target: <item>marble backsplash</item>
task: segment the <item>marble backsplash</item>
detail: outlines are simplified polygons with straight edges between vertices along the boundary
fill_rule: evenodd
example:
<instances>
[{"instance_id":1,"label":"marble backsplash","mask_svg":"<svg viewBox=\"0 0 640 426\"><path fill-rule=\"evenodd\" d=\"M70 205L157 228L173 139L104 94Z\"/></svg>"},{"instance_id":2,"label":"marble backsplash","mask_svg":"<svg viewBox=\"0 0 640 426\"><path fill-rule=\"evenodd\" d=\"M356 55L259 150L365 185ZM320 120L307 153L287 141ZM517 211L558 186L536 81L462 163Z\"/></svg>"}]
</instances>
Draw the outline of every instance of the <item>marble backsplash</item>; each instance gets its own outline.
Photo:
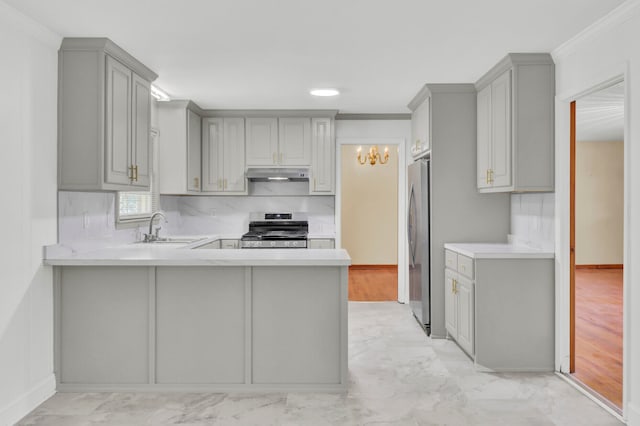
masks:
<instances>
[{"instance_id":1,"label":"marble backsplash","mask_svg":"<svg viewBox=\"0 0 640 426\"><path fill-rule=\"evenodd\" d=\"M515 243L523 244L538 248L553 250L555 242L554 226L555 224L555 193L522 193L522 194L511 194L511 240Z\"/></svg>"},{"instance_id":2,"label":"marble backsplash","mask_svg":"<svg viewBox=\"0 0 640 426\"><path fill-rule=\"evenodd\" d=\"M250 213L255 211L306 212L309 218L310 233L318 235L333 235L335 231L335 207L334 196L273 196L252 195L248 196L160 196L160 209L166 214L167 222L158 224L162 227L161 235L207 235L212 234L233 236L237 237L247 231ZM119 229L115 223L115 206L116 194L112 192L96 193L59 191L58 196L58 243L80 249L88 249L101 246L123 244L140 240L143 233L147 232L147 224Z\"/></svg>"},{"instance_id":3,"label":"marble backsplash","mask_svg":"<svg viewBox=\"0 0 640 426\"><path fill-rule=\"evenodd\" d=\"M123 229L117 229L115 223L115 204L116 194L112 192L78 192L58 191L58 243L80 249L113 244L122 244L139 240L143 230L143 226Z\"/></svg>"},{"instance_id":4,"label":"marble backsplash","mask_svg":"<svg viewBox=\"0 0 640 426\"><path fill-rule=\"evenodd\" d=\"M168 221L164 226L172 234L188 235L207 234L232 235L240 235L248 230L249 216L250 212L306 212L308 216L310 233L318 235L333 235L335 231L335 205L334 196L251 196L217 196L213 197L193 196L161 196L160 204L162 209L166 214Z\"/></svg>"}]
</instances>

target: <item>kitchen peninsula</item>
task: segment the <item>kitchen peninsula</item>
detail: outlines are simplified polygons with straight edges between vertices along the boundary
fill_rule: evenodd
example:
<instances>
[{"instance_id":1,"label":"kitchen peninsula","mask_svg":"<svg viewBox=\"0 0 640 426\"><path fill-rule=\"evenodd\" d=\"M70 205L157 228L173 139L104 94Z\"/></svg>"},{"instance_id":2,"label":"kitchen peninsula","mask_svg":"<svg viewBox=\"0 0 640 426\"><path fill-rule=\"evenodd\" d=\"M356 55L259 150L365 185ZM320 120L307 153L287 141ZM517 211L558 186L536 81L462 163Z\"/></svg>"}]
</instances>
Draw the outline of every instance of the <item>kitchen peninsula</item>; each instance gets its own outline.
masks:
<instances>
[{"instance_id":1,"label":"kitchen peninsula","mask_svg":"<svg viewBox=\"0 0 640 426\"><path fill-rule=\"evenodd\" d=\"M80 253L61 253L59 245L45 253L45 264L54 265L55 367L58 391L344 391L347 386L347 288L349 256L343 249L309 249L237 250L169 248L151 244L129 244L121 247L106 248Z\"/></svg>"}]
</instances>

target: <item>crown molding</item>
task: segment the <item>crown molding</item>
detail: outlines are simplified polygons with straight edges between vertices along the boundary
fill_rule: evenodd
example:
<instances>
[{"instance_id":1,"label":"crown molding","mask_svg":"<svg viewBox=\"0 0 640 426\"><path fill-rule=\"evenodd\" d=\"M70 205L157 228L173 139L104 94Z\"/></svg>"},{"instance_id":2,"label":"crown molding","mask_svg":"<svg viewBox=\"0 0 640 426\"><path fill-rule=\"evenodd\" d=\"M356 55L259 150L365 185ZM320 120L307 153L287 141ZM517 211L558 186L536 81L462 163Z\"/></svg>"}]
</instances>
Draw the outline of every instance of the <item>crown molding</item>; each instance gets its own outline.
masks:
<instances>
[{"instance_id":1,"label":"crown molding","mask_svg":"<svg viewBox=\"0 0 640 426\"><path fill-rule=\"evenodd\" d=\"M591 25L554 49L551 53L553 59L556 63L570 54L586 42L614 28L619 26L629 19L636 13L640 11L640 0L627 0L627 1L596 21Z\"/></svg>"},{"instance_id":2,"label":"crown molding","mask_svg":"<svg viewBox=\"0 0 640 426\"><path fill-rule=\"evenodd\" d=\"M411 114L407 113L345 113L343 114L337 114L335 119L338 120L411 120Z\"/></svg>"},{"instance_id":3,"label":"crown molding","mask_svg":"<svg viewBox=\"0 0 640 426\"><path fill-rule=\"evenodd\" d=\"M37 40L57 50L60 46L62 37L48 28L22 12L12 7L0 0L0 22L5 23L8 25L14 26L16 30L25 34L33 37Z\"/></svg>"}]
</instances>

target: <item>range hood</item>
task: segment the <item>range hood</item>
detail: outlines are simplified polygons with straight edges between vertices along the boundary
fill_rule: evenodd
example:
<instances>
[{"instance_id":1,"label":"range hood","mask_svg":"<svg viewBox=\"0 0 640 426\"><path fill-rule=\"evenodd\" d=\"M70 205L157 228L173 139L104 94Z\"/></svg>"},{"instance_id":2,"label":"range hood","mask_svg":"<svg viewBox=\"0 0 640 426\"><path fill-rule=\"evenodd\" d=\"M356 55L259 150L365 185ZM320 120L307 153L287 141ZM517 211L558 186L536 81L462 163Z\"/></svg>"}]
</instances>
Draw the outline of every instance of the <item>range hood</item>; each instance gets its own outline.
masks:
<instances>
[{"instance_id":1,"label":"range hood","mask_svg":"<svg viewBox=\"0 0 640 426\"><path fill-rule=\"evenodd\" d=\"M305 168L248 168L246 172L246 176L249 181L261 182L292 181L309 181L309 170Z\"/></svg>"}]
</instances>

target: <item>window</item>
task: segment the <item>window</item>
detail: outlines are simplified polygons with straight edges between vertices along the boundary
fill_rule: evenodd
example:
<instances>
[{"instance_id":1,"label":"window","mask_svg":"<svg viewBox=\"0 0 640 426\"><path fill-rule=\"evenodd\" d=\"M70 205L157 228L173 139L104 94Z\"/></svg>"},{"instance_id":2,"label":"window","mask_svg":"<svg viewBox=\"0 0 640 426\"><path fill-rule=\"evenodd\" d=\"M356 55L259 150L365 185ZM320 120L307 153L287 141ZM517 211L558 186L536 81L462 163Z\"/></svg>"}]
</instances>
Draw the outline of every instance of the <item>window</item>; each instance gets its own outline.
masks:
<instances>
[{"instance_id":1,"label":"window","mask_svg":"<svg viewBox=\"0 0 640 426\"><path fill-rule=\"evenodd\" d=\"M150 183L150 191L122 191L117 193L116 202L116 225L137 224L148 221L152 213L158 209L158 205L159 197L157 181L157 139L158 131L152 128L150 136L150 154L151 158Z\"/></svg>"}]
</instances>

